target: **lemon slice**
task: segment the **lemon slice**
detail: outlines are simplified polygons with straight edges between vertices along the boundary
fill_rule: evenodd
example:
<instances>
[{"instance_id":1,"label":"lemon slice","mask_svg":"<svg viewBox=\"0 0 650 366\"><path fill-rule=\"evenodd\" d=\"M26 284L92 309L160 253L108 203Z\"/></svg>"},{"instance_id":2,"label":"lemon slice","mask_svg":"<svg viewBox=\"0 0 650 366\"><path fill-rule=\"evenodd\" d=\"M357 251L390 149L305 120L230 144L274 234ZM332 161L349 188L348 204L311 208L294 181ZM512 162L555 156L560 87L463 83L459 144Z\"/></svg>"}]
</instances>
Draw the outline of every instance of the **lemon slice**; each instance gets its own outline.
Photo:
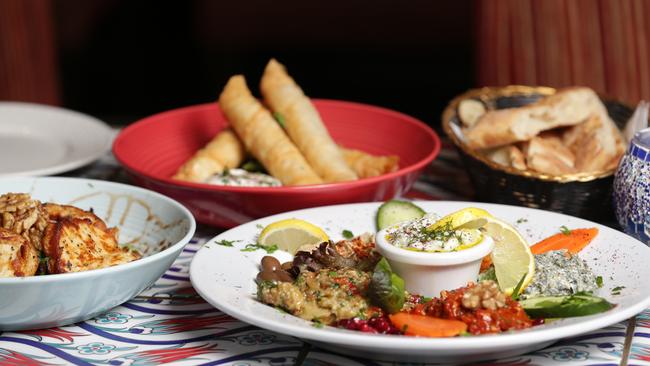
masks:
<instances>
[{"instance_id":1,"label":"lemon slice","mask_svg":"<svg viewBox=\"0 0 650 366\"><path fill-rule=\"evenodd\" d=\"M306 221L298 219L286 219L269 224L265 227L260 234L258 240L258 244L265 246L277 245L279 249L287 251L293 255L297 252L299 247L310 245L314 245L329 240L328 236L321 228Z\"/></svg>"},{"instance_id":2,"label":"lemon slice","mask_svg":"<svg viewBox=\"0 0 650 366\"><path fill-rule=\"evenodd\" d=\"M492 259L498 284L502 291L508 295L511 295L520 280L524 278L520 291L521 293L533 279L535 271L535 260L527 242L512 226L494 217L486 217L487 223L483 226L482 230L494 240L495 246L491 254Z\"/></svg>"},{"instance_id":3,"label":"lemon slice","mask_svg":"<svg viewBox=\"0 0 650 366\"><path fill-rule=\"evenodd\" d=\"M433 230L449 225L453 229L478 229L487 223L486 218L493 216L490 213L482 209L473 207L468 207L445 216L431 225L428 229Z\"/></svg>"}]
</instances>

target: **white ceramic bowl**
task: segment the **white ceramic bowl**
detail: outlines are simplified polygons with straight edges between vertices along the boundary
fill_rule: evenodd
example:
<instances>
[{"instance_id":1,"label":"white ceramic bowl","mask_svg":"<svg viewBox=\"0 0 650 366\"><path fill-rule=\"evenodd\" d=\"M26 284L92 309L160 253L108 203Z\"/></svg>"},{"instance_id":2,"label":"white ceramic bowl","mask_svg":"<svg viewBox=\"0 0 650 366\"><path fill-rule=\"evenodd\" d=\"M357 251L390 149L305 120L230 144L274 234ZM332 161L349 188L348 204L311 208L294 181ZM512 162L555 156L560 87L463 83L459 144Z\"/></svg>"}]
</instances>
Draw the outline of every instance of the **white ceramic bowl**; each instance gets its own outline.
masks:
<instances>
[{"instance_id":1,"label":"white ceramic bowl","mask_svg":"<svg viewBox=\"0 0 650 366\"><path fill-rule=\"evenodd\" d=\"M494 240L485 234L481 242L470 248L455 252L432 252L414 251L394 246L386 238L386 229L377 232L375 239L377 249L388 261L393 271L405 280L406 291L431 297L439 297L442 290L451 290L466 286L468 282L477 280L482 259L491 252L494 247Z\"/></svg>"},{"instance_id":2,"label":"white ceramic bowl","mask_svg":"<svg viewBox=\"0 0 650 366\"><path fill-rule=\"evenodd\" d=\"M0 331L45 328L70 324L91 318L134 297L158 279L169 267L192 237L195 230L195 221L187 209L175 201L157 193L128 185L94 180L69 178L0 178L0 193L15 192L28 192L36 199L65 204L71 204L84 209L91 209L111 227L119 227L119 243L131 243L143 253L143 258L136 261L107 268L74 273L14 278L0 278Z\"/></svg>"}]
</instances>

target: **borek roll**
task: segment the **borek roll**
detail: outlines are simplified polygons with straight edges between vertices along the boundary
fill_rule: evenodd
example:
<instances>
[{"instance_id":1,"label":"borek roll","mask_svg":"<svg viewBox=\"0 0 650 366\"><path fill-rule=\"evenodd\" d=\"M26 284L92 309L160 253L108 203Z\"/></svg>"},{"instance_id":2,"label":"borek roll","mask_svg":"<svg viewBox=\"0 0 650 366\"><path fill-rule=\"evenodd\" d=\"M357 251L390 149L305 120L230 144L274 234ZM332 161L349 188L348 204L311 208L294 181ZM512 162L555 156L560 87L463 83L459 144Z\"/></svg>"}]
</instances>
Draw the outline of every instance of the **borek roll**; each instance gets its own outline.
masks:
<instances>
[{"instance_id":1,"label":"borek roll","mask_svg":"<svg viewBox=\"0 0 650 366\"><path fill-rule=\"evenodd\" d=\"M240 140L231 129L227 128L220 132L203 148L198 151L186 162L181 166L173 177L175 179L194 182L204 182L210 177L214 175L223 173L225 169L232 169L241 165L245 158L245 150L244 146Z\"/></svg>"},{"instance_id":2,"label":"borek roll","mask_svg":"<svg viewBox=\"0 0 650 366\"><path fill-rule=\"evenodd\" d=\"M310 166L300 152L287 136L268 110L252 95L246 84L245 78L241 75L236 75L230 78L220 96L219 101L220 106L230 123L232 127L243 142L247 150L267 169L270 174L281 181L283 185L302 185L323 183L321 179Z\"/></svg>"},{"instance_id":3,"label":"borek roll","mask_svg":"<svg viewBox=\"0 0 650 366\"><path fill-rule=\"evenodd\" d=\"M272 58L266 67L261 80L260 88L266 104L270 106L273 111L282 115L285 122L285 128L288 134L317 174L326 182L333 182L348 181L357 179L357 175L346 162L342 154L332 139L323 123L319 114L309 99L295 82L287 73L283 65Z\"/></svg>"}]
</instances>

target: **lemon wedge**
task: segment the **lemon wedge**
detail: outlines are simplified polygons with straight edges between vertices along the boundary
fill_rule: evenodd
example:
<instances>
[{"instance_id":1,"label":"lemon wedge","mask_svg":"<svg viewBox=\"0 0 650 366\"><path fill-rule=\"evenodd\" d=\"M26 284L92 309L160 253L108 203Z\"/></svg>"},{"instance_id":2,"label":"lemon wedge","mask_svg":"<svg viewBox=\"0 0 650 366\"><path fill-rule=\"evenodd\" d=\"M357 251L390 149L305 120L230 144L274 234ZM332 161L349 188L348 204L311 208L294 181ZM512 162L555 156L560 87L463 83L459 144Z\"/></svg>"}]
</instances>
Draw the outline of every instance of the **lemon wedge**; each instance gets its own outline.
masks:
<instances>
[{"instance_id":1,"label":"lemon wedge","mask_svg":"<svg viewBox=\"0 0 650 366\"><path fill-rule=\"evenodd\" d=\"M483 209L472 207L468 207L445 216L431 225L428 229L433 230L449 225L453 229L478 229L485 225L487 222L486 218L493 216L490 213Z\"/></svg>"},{"instance_id":2,"label":"lemon wedge","mask_svg":"<svg viewBox=\"0 0 650 366\"><path fill-rule=\"evenodd\" d=\"M277 245L279 249L287 251L293 255L297 252L300 247L317 244L329 240L328 235L319 227L306 221L298 219L286 219L269 224L265 227L260 234L258 240L258 244L265 246Z\"/></svg>"},{"instance_id":3,"label":"lemon wedge","mask_svg":"<svg viewBox=\"0 0 650 366\"><path fill-rule=\"evenodd\" d=\"M526 287L533 279L535 271L535 262L534 257L526 240L510 225L496 218L491 217L486 217L487 223L483 226L482 230L494 240L495 246L491 254L492 259L498 284L502 291L510 296L523 277L524 279L519 292L523 291Z\"/></svg>"}]
</instances>

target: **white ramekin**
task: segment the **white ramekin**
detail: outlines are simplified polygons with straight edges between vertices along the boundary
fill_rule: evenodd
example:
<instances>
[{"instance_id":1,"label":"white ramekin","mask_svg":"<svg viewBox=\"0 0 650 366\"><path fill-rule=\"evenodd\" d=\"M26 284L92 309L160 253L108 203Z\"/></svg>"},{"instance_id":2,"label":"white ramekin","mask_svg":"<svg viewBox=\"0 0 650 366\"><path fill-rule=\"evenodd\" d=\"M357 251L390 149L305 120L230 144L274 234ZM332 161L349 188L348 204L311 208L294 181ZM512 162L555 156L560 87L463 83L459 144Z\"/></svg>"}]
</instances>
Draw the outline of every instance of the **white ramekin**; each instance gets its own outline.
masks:
<instances>
[{"instance_id":1,"label":"white ramekin","mask_svg":"<svg viewBox=\"0 0 650 366\"><path fill-rule=\"evenodd\" d=\"M489 236L485 235L480 243L470 248L455 252L426 252L409 250L397 247L389 243L386 239L386 228L376 233L376 248L388 261L393 271L405 280L405 289L410 293L433 297L439 297L442 290L451 290L466 286L468 282L477 280L482 259L493 250L494 242Z\"/></svg>"}]
</instances>

